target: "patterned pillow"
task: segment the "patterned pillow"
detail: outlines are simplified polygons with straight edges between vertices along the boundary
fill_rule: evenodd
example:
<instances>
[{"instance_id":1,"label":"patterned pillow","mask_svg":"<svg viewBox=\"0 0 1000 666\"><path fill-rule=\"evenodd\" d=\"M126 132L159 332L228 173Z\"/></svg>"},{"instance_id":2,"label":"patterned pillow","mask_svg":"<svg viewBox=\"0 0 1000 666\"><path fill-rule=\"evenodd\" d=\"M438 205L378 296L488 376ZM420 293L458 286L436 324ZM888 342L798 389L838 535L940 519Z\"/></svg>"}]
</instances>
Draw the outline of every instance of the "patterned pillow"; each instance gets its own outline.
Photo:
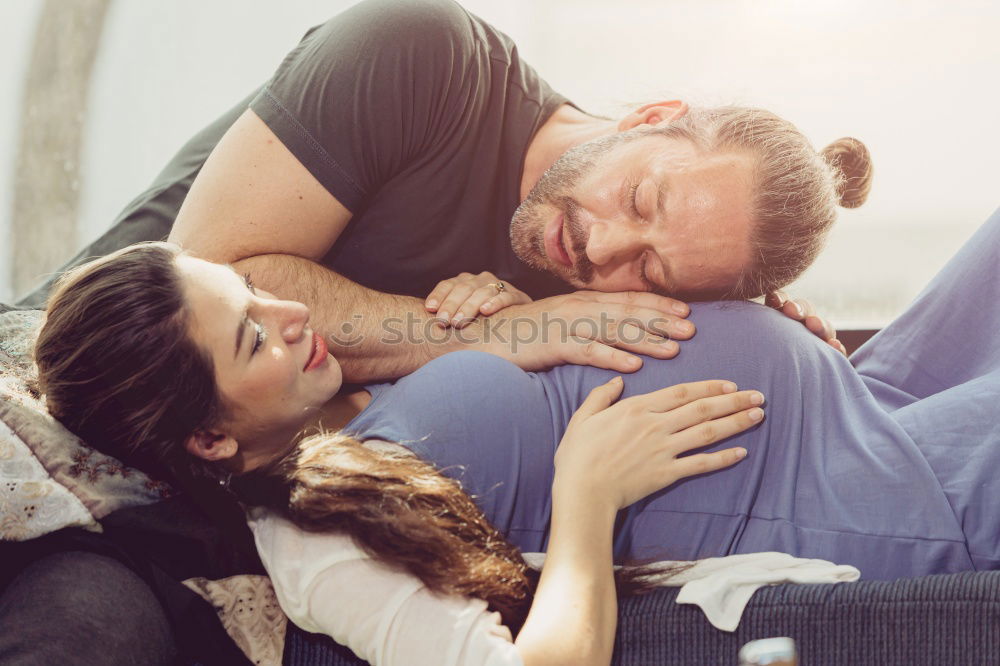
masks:
<instances>
[{"instance_id":1,"label":"patterned pillow","mask_svg":"<svg viewBox=\"0 0 1000 666\"><path fill-rule=\"evenodd\" d=\"M170 487L86 445L49 414L42 399L33 388L38 376L32 358L32 349L45 314L41 311L6 311L0 306L0 540L27 540L67 527L77 526L101 532L100 519L118 509L152 503L170 496ZM215 608L228 634L253 663L265 666L281 664L287 619L278 606L273 588L267 576L239 575L216 581L194 577L183 582Z\"/></svg>"},{"instance_id":2,"label":"patterned pillow","mask_svg":"<svg viewBox=\"0 0 1000 666\"><path fill-rule=\"evenodd\" d=\"M69 526L79 526L100 532L98 520L116 509L154 502L169 495L169 487L122 463L87 446L50 415L32 387L38 376L30 354L43 317L42 311L12 311L0 314L0 540L26 540Z\"/></svg>"}]
</instances>

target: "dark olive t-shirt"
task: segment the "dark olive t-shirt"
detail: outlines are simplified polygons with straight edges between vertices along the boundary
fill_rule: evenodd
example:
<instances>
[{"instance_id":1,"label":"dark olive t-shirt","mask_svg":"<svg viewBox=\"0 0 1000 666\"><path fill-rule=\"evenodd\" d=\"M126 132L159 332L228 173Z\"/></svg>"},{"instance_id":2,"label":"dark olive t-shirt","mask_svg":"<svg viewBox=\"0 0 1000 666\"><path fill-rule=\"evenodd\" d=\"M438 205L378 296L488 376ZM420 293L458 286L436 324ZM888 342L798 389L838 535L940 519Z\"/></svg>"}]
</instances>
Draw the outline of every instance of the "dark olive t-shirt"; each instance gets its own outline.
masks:
<instances>
[{"instance_id":1,"label":"dark olive t-shirt","mask_svg":"<svg viewBox=\"0 0 1000 666\"><path fill-rule=\"evenodd\" d=\"M518 203L524 156L535 132L566 99L553 91L520 57L511 39L450 0L365 0L308 32L267 83L189 141L159 175L151 187L128 205L107 233L84 250L68 265L74 265L139 241L165 238L196 175L221 137L249 105L324 187L352 212L354 217L321 262L360 284L379 291L425 297L438 281L466 272L490 271L536 298L569 291L570 287L550 274L530 268L518 260L509 246L509 223ZM20 303L40 308L51 284L45 284Z\"/></svg>"},{"instance_id":2,"label":"dark olive t-shirt","mask_svg":"<svg viewBox=\"0 0 1000 666\"><path fill-rule=\"evenodd\" d=\"M351 222L322 262L345 276L380 291L426 296L438 281L465 271L489 270L537 297L568 290L566 286L551 275L534 271L517 260L510 249L509 223L517 205L525 151L538 128L567 99L557 94L521 59L512 40L450 0L367 0L309 32L250 106L321 184L354 214Z\"/></svg>"}]
</instances>

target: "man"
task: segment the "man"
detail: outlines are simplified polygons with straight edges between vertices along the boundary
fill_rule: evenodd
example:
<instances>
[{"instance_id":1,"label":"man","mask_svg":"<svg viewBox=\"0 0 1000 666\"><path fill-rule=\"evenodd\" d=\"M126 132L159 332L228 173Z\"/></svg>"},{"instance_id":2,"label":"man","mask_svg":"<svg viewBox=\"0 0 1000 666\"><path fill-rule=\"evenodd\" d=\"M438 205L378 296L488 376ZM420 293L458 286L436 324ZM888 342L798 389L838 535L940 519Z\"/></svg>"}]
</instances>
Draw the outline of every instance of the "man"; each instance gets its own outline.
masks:
<instances>
[{"instance_id":1,"label":"man","mask_svg":"<svg viewBox=\"0 0 1000 666\"><path fill-rule=\"evenodd\" d=\"M556 93L521 59L509 38L448 0L421 0L410 3L367 0L311 31L261 90L188 144L156 183L86 255L100 254L137 240L159 238L176 217L169 238L206 259L229 263L270 292L306 303L351 381L402 376L434 357L456 348L484 348L532 370L564 362L586 363L629 373L642 363L635 353L670 358L694 331L684 304L657 294L716 297L736 293L754 257L754 156L739 150L705 151L683 136L671 137L668 131L689 113L685 103L673 100L647 104L617 122L587 115ZM809 327L836 346L830 326L813 316ZM813 246L798 253L807 265L822 233L811 231ZM785 312L803 320L810 312L790 302ZM439 282L465 272L464 278L435 288ZM567 294L567 284L592 291ZM435 319L455 327L429 327Z\"/></svg>"}]
</instances>

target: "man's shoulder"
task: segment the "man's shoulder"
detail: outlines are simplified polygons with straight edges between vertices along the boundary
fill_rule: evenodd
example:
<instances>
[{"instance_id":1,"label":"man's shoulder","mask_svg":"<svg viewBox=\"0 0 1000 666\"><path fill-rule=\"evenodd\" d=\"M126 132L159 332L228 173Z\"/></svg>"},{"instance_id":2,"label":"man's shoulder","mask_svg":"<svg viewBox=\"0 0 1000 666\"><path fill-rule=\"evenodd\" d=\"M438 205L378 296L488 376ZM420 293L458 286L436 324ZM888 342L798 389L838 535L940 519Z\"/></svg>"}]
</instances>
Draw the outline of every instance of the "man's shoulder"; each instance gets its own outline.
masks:
<instances>
[{"instance_id":1,"label":"man's shoulder","mask_svg":"<svg viewBox=\"0 0 1000 666\"><path fill-rule=\"evenodd\" d=\"M365 0L349 10L355 19L367 24L369 38L390 40L397 45L417 43L449 48L460 46L471 47L476 37L478 20L453 0Z\"/></svg>"},{"instance_id":2,"label":"man's shoulder","mask_svg":"<svg viewBox=\"0 0 1000 666\"><path fill-rule=\"evenodd\" d=\"M365 0L380 7L386 14L401 18L410 24L418 24L424 27L431 27L436 24L460 24L468 21L470 16L464 8L454 0Z\"/></svg>"}]
</instances>

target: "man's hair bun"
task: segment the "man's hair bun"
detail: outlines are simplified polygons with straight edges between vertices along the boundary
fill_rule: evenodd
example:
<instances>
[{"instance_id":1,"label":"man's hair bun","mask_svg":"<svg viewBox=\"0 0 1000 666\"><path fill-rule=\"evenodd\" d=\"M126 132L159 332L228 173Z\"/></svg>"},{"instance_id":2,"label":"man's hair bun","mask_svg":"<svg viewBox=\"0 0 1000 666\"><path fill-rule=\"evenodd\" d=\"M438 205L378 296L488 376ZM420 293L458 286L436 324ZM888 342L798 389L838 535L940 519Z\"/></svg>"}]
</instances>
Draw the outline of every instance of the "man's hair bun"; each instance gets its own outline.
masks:
<instances>
[{"instance_id":1,"label":"man's hair bun","mask_svg":"<svg viewBox=\"0 0 1000 666\"><path fill-rule=\"evenodd\" d=\"M871 157L867 147L859 140L849 137L844 137L833 142L821 151L821 155L827 163L831 165L838 174L837 192L840 206L847 208L856 208L865 202L870 191L873 173Z\"/></svg>"}]
</instances>

